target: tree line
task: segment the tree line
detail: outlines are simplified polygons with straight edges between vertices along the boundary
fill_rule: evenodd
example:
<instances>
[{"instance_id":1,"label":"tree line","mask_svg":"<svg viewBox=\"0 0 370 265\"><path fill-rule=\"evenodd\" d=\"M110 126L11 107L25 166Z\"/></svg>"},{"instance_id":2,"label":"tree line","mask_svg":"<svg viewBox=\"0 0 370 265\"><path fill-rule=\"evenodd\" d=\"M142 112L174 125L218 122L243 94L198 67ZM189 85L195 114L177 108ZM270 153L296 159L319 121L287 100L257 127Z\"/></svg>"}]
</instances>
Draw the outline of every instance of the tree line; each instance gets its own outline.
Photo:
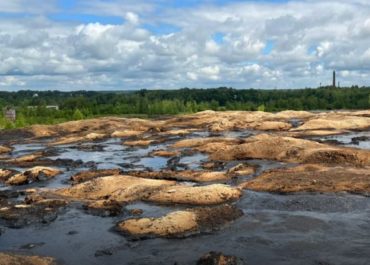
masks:
<instances>
[{"instance_id":1,"label":"tree line","mask_svg":"<svg viewBox=\"0 0 370 265\"><path fill-rule=\"evenodd\" d=\"M100 91L76 91L72 92L52 91L34 91L0 92L0 109L9 106L16 108L17 118L15 122L8 122L1 111L0 117L0 128L7 128L22 127L33 124L53 124L66 121L109 115L139 115L143 116L164 115L174 115L184 113L192 113L205 110L214 110L223 111L228 110L267 111L271 112L285 110L323 110L346 109L370 109L370 87L360 87L354 86L345 88L334 88L330 87L311 89L260 90L252 89L239 90L225 87L210 89L195 89L185 88L177 90L161 90L117 91L106 92ZM46 108L49 105L57 105L59 110Z\"/></svg>"}]
</instances>

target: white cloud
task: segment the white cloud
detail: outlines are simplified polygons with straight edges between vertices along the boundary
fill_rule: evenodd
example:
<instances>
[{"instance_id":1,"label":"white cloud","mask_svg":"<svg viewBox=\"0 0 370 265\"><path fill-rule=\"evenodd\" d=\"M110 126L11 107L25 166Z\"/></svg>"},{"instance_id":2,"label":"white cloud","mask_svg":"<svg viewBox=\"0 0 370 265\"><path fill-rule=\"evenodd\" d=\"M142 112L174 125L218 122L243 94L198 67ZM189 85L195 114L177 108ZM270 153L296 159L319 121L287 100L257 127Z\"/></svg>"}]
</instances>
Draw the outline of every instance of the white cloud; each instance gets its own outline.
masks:
<instances>
[{"instance_id":1,"label":"white cloud","mask_svg":"<svg viewBox=\"0 0 370 265\"><path fill-rule=\"evenodd\" d=\"M136 14L132 12L127 12L125 16L126 19L129 23L134 24L138 24L139 22L139 16Z\"/></svg>"},{"instance_id":2,"label":"white cloud","mask_svg":"<svg viewBox=\"0 0 370 265\"><path fill-rule=\"evenodd\" d=\"M220 6L212 5L209 1L197 6L189 7L184 10L167 6L167 0L158 2L139 0L105 0L77 1L74 12L99 16L117 16L125 19L123 24L114 24L94 22L86 23L67 21L52 21L46 15L59 9L53 0L42 6L40 0L31 0L39 9L23 0L0 2L0 12L30 14L29 16L0 16L0 83L2 87L17 87L71 89L101 89L164 88L226 86L244 87L295 87L316 86L320 83L329 83L332 69L338 70L343 84L357 83L361 85L369 83L370 63L370 19L370 3L361 0L353 1L332 0L322 1L293 1L276 4L253 2L239 2ZM222 32L222 41L214 41L213 35ZM267 42L272 43L271 51L265 52ZM164 25L171 25L169 32L163 29ZM157 30L150 29L149 24L158 26Z\"/></svg>"},{"instance_id":3,"label":"white cloud","mask_svg":"<svg viewBox=\"0 0 370 265\"><path fill-rule=\"evenodd\" d=\"M0 77L0 86L7 86L5 87L14 86L24 86L26 83L18 78L17 78L13 76L6 76L4 77Z\"/></svg>"}]
</instances>

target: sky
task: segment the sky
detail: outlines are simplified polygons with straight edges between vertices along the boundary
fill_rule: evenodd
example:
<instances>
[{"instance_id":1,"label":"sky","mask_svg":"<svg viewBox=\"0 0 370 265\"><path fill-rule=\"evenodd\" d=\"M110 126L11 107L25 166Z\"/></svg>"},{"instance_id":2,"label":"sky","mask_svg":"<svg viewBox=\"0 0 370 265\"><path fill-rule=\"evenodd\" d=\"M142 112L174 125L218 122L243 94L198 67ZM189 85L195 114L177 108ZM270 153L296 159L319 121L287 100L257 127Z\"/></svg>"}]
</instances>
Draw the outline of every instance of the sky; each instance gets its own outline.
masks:
<instances>
[{"instance_id":1,"label":"sky","mask_svg":"<svg viewBox=\"0 0 370 265\"><path fill-rule=\"evenodd\" d=\"M316 87L330 84L333 69L337 70L337 78L341 86L360 85L370 85L370 1L366 0L276 0L256 1L226 0L80 0L0 0L0 91L33 89L42 90L115 90L154 89L173 89L185 87L220 87L275 89Z\"/></svg>"}]
</instances>

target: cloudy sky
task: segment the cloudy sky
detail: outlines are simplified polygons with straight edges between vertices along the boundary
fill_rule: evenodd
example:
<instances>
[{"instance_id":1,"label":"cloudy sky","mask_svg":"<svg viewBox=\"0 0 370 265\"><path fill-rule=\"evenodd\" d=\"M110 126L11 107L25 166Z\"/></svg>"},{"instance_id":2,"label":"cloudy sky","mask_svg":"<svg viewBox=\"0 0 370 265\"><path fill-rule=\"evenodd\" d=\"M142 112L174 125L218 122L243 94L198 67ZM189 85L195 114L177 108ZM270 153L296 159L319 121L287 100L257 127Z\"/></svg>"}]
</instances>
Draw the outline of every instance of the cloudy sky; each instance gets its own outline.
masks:
<instances>
[{"instance_id":1,"label":"cloudy sky","mask_svg":"<svg viewBox=\"0 0 370 265\"><path fill-rule=\"evenodd\" d=\"M207 87L230 86L237 88L290 88L313 87L330 83L332 70L336 68L341 85L370 85L370 2L366 0L344 0L328 1L324 0L296 1L273 0L267 1L212 0L0 0L0 90L43 89L75 90L152 89L165 89L187 87Z\"/></svg>"}]
</instances>

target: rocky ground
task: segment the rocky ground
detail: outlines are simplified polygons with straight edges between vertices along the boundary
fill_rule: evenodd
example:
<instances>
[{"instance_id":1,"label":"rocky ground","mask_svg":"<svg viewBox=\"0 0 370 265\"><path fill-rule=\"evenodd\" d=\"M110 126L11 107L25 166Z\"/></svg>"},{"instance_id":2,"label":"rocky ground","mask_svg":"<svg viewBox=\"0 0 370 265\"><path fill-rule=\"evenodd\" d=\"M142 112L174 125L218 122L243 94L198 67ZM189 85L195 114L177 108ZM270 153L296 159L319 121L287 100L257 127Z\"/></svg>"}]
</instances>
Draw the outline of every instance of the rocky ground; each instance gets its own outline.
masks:
<instances>
[{"instance_id":1,"label":"rocky ground","mask_svg":"<svg viewBox=\"0 0 370 265\"><path fill-rule=\"evenodd\" d=\"M307 208L316 209L321 207L317 199L327 195L352 201L353 196L361 196L362 203L366 205L370 191L370 111L309 112L299 111L287 111L276 113L254 112L220 112L206 111L194 114L154 120L131 119L112 117L70 122L51 126L33 126L19 130L0 132L0 264L55 264L60 263L99 264L99 258L105 257L105 264L115 264L117 258L124 253L128 257L127 264L175 264L262 264L270 264L268 257L274 257L276 264L288 264L283 252L273 253L279 246L268 246L265 257L262 250L256 253L257 257L246 256L230 247L237 243L239 248L248 248L239 240L234 241L233 227L240 229L238 238L257 232L259 236L272 232L277 216L296 219L298 214L307 213ZM78 244L97 246L92 241L93 235L77 237L79 224L65 232L70 237L58 244L76 244L76 253L67 257L67 253L56 254L51 242L39 244L29 242L25 231L32 234L41 229L40 235L32 238L47 242L45 235L57 236L61 229L68 229L61 224L68 221L71 214L73 219L90 220L84 225L94 233L110 239L111 246L96 250L93 260ZM169 243L160 251L182 246L191 240L197 242L206 238L210 240L209 248L197 254L190 253L171 258L168 253L159 257L151 252L150 241ZM343 258L343 263L329 256L323 261L296 256L291 258L292 264L366 264L370 259L370 255L362 253L362 247L368 246L369 240L357 246L354 260ZM297 204L297 210L291 205L280 212L277 197L281 202L294 196L305 205ZM321 228L321 222L327 223L334 206L320 212L320 222L311 229ZM271 216L271 211L253 209L255 203L268 208L273 200L276 213ZM287 237L298 229L290 227L278 231ZM226 240L221 247L213 241L220 238ZM247 223L258 219L263 227ZM355 203L346 212L357 210ZM73 240L73 236L80 238L77 245ZM139 241L147 246L141 249ZM139 255L140 251L151 257ZM16 234L17 240L10 236Z\"/></svg>"}]
</instances>

